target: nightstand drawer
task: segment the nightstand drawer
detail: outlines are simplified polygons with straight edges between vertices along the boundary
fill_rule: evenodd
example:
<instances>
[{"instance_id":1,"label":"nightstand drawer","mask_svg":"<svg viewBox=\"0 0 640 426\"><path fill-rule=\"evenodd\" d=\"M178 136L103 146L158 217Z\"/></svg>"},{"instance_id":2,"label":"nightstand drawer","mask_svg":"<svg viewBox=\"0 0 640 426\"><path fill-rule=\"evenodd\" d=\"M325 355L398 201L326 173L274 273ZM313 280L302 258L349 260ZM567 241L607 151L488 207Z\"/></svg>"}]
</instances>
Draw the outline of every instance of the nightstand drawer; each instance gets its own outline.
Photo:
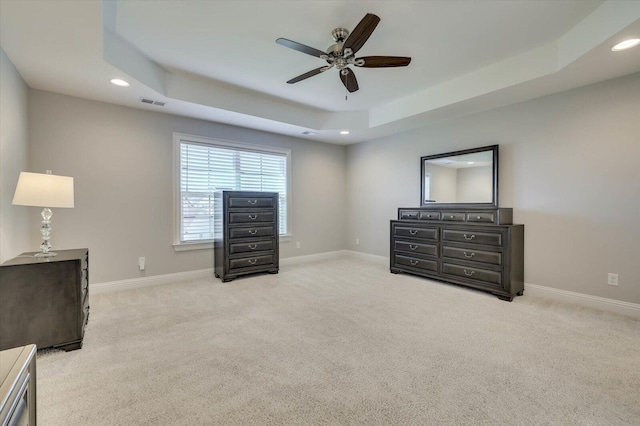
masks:
<instances>
[{"instance_id":1,"label":"nightstand drawer","mask_svg":"<svg viewBox=\"0 0 640 426\"><path fill-rule=\"evenodd\" d=\"M485 223L494 223L495 221L495 214L493 213L482 212L476 213L471 212L466 214L466 221L468 222Z\"/></svg>"},{"instance_id":2,"label":"nightstand drawer","mask_svg":"<svg viewBox=\"0 0 640 426\"><path fill-rule=\"evenodd\" d=\"M466 220L466 216L465 213L455 212L443 212L442 215L441 220L444 221L464 222Z\"/></svg>"}]
</instances>

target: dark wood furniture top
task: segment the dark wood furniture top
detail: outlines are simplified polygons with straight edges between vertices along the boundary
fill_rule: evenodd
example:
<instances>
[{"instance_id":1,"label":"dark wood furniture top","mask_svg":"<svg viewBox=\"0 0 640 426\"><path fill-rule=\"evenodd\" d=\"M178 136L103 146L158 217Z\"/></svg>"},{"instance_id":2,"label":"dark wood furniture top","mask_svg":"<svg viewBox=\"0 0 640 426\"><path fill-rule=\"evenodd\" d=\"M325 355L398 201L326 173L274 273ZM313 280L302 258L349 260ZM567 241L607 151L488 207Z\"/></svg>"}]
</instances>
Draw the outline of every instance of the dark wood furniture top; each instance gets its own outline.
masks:
<instances>
[{"instance_id":1,"label":"dark wood furniture top","mask_svg":"<svg viewBox=\"0 0 640 426\"><path fill-rule=\"evenodd\" d=\"M0 351L0 425L36 425L37 418L36 414L36 345L31 345Z\"/></svg>"}]
</instances>

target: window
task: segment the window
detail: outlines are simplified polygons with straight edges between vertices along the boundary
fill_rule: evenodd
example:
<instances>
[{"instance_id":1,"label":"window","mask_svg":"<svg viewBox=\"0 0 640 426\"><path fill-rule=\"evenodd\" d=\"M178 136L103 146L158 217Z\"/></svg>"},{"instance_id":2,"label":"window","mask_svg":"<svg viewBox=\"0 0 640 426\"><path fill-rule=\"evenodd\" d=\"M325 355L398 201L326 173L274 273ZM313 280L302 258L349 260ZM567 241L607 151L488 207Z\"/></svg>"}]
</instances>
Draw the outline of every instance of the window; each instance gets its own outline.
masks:
<instances>
[{"instance_id":1,"label":"window","mask_svg":"<svg viewBox=\"0 0 640 426\"><path fill-rule=\"evenodd\" d=\"M214 237L214 223L223 219L214 215L214 192L220 190L266 191L279 193L279 235L286 235L288 231L288 206L290 158L290 150L231 142L174 133L176 172L177 235L176 244L210 242Z\"/></svg>"}]
</instances>

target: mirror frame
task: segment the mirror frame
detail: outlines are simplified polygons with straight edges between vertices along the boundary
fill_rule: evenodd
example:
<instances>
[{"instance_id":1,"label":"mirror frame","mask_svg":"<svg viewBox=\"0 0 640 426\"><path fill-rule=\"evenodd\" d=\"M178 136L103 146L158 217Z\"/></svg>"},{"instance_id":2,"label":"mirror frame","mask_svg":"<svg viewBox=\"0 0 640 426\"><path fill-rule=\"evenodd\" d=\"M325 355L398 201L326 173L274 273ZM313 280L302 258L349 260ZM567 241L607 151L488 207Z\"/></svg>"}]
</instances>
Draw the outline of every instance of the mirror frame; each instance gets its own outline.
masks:
<instances>
[{"instance_id":1,"label":"mirror frame","mask_svg":"<svg viewBox=\"0 0 640 426\"><path fill-rule=\"evenodd\" d=\"M480 208L498 208L498 157L499 145L491 145L482 147L463 150L425 156L420 158L420 206L434 208L465 208L469 209ZM492 185L492 201L485 203L440 203L436 202L430 203L424 201L424 173L425 161L435 159L453 156L476 153L487 151L491 151L493 156Z\"/></svg>"}]
</instances>

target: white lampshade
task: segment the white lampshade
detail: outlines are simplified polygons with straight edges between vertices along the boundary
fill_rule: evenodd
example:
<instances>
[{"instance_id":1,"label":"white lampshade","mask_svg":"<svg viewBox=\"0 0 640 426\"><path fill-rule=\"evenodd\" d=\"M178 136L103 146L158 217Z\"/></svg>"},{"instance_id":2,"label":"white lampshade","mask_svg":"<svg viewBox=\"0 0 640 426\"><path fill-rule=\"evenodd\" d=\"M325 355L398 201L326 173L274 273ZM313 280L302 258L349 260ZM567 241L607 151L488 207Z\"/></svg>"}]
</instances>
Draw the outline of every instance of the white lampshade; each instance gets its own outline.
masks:
<instances>
[{"instance_id":1,"label":"white lampshade","mask_svg":"<svg viewBox=\"0 0 640 426\"><path fill-rule=\"evenodd\" d=\"M12 204L16 205L55 208L74 208L74 182L72 177L25 172L21 172L18 181Z\"/></svg>"}]
</instances>

